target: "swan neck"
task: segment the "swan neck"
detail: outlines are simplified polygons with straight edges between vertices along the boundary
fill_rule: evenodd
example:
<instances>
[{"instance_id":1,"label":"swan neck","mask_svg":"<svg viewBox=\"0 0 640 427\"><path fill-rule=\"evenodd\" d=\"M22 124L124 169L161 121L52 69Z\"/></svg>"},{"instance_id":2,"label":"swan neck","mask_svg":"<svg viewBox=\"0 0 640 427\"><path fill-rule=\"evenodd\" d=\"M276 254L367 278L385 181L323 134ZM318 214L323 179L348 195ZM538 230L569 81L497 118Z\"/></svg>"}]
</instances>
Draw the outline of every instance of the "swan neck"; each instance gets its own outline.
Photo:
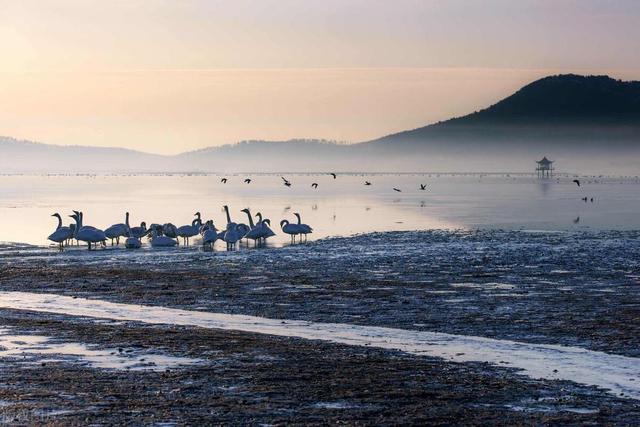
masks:
<instances>
[{"instance_id":1,"label":"swan neck","mask_svg":"<svg viewBox=\"0 0 640 427\"><path fill-rule=\"evenodd\" d=\"M248 217L249 223L249 225L252 229L255 226L251 215L249 209L247 209L246 213Z\"/></svg>"}]
</instances>

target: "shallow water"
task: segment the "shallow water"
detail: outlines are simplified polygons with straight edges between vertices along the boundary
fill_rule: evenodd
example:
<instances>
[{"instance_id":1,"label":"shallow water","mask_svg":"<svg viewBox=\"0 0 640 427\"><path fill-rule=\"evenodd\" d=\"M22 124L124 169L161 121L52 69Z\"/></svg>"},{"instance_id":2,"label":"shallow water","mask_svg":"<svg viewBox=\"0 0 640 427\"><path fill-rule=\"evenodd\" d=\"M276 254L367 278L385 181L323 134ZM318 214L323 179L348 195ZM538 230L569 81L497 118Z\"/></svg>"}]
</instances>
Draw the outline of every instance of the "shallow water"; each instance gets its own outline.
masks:
<instances>
[{"instance_id":1,"label":"shallow water","mask_svg":"<svg viewBox=\"0 0 640 427\"><path fill-rule=\"evenodd\" d=\"M304 221L314 227L313 239L329 236L341 236L377 231L472 228L481 227L540 230L605 229L640 229L640 182L637 178L581 177L582 187L576 187L573 176L564 175L544 182L530 175L449 175L439 174L373 175L340 175L334 180L329 174L285 175L294 184L289 188L283 186L280 175L253 175L251 184L242 183L246 175L230 175L228 184L221 184L219 175L50 175L36 176L8 175L0 176L0 215L2 222L0 241L47 245L46 237L55 229L56 220L50 216L55 211L65 215L65 224L72 209L85 211L85 224L102 228L124 221L124 212L130 211L132 224L171 222L179 226L190 223L196 211L200 211L205 219L213 219L218 228L223 228L226 221L221 206L229 204L234 222L247 222L247 218L240 210L247 207L270 218L278 236L271 240L273 245L285 244L290 239L279 231L278 222L282 219L294 220L293 212L300 212ZM594 198L594 202L583 203L582 197ZM427 184L427 191L420 191L419 184ZM320 185L314 190L310 186L314 181ZM370 187L364 185L365 179L373 183ZM393 191L393 187L401 189L400 193Z\"/></svg>"},{"instance_id":2,"label":"shallow water","mask_svg":"<svg viewBox=\"0 0 640 427\"><path fill-rule=\"evenodd\" d=\"M74 362L85 364L91 367L105 369L112 369L140 371L162 371L166 369L201 363L200 360L181 357L176 357L152 353L142 353L128 349L94 349L82 343L68 342L58 343L52 342L51 337L39 335L24 335L14 334L10 328L0 328L0 359L11 359L18 360L22 363L43 363ZM44 356L52 356L48 359L43 359Z\"/></svg>"},{"instance_id":3,"label":"shallow water","mask_svg":"<svg viewBox=\"0 0 640 427\"><path fill-rule=\"evenodd\" d=\"M15 309L126 321L135 321L154 324L167 324L239 331L326 341L350 345L374 347L399 350L413 354L440 358L454 362L484 362L519 369L524 374L534 378L565 380L601 387L613 393L640 400L640 359L566 346L537 344L434 332L367 326L272 319L250 316L184 310L161 307L118 303L57 295L20 292L0 292L0 307Z\"/></svg>"}]
</instances>

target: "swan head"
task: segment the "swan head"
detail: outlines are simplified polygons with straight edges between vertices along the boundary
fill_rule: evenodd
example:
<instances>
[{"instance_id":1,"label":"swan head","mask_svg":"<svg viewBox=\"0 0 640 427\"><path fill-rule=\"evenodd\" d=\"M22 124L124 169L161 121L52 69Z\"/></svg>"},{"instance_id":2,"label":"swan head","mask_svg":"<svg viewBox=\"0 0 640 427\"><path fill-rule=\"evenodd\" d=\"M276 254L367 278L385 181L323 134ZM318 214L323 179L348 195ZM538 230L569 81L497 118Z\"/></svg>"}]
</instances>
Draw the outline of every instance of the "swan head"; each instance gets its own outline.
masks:
<instances>
[{"instance_id":1,"label":"swan head","mask_svg":"<svg viewBox=\"0 0 640 427\"><path fill-rule=\"evenodd\" d=\"M146 222L142 221L140 225L142 227L140 228L146 229Z\"/></svg>"},{"instance_id":2,"label":"swan head","mask_svg":"<svg viewBox=\"0 0 640 427\"><path fill-rule=\"evenodd\" d=\"M241 212L248 213L249 213L249 208L245 208L241 210Z\"/></svg>"},{"instance_id":3,"label":"swan head","mask_svg":"<svg viewBox=\"0 0 640 427\"><path fill-rule=\"evenodd\" d=\"M267 218L261 221L264 223L267 223L270 227L271 225L270 219Z\"/></svg>"},{"instance_id":4,"label":"swan head","mask_svg":"<svg viewBox=\"0 0 640 427\"><path fill-rule=\"evenodd\" d=\"M285 219L283 219L280 223L281 228L285 227L284 226L289 224L289 221Z\"/></svg>"},{"instance_id":5,"label":"swan head","mask_svg":"<svg viewBox=\"0 0 640 427\"><path fill-rule=\"evenodd\" d=\"M201 217L201 213L199 212L197 212L193 215L199 218Z\"/></svg>"},{"instance_id":6,"label":"swan head","mask_svg":"<svg viewBox=\"0 0 640 427\"><path fill-rule=\"evenodd\" d=\"M61 219L61 215L60 217L59 213L55 213L50 216L55 217L57 217L55 218Z\"/></svg>"}]
</instances>

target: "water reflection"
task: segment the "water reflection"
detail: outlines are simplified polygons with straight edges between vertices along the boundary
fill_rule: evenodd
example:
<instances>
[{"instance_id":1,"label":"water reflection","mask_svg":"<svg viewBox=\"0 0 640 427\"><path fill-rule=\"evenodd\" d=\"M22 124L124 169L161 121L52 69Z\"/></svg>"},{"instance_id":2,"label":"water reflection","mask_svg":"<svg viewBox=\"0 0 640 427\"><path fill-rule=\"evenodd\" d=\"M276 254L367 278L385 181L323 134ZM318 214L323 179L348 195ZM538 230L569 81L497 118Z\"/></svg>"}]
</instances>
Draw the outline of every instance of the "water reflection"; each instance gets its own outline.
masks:
<instances>
[{"instance_id":1,"label":"water reflection","mask_svg":"<svg viewBox=\"0 0 640 427\"><path fill-rule=\"evenodd\" d=\"M212 219L218 228L224 228L225 220L221 207L228 204L233 217L242 218L241 209L248 207L271 219L277 234L272 244L281 245L290 239L282 234L277 224L282 219L295 220L293 212L299 212L307 223L314 228L313 238L378 231L425 229L492 227L513 228L564 229L578 225L572 221L579 216L579 226L605 229L640 228L640 218L636 213L640 210L639 183L635 178L603 178L579 188L572 184L569 176L543 183L531 176L484 175L480 181L478 175L338 175L337 180L325 174L313 175L287 175L294 185L285 187L280 176L265 174L230 176L226 185L220 182L221 176L197 174L188 175L167 174L157 175L0 176L0 212L1 220L0 240L41 244L46 244L46 238L57 225L50 215L58 211L66 218L72 209L82 209L85 215L85 223L103 228L122 221L125 211L131 212L132 222L190 224L196 211L201 211L204 220ZM581 199L587 196L604 203L584 203ZM403 188L401 198L392 188ZM319 182L317 190L310 187L312 182ZM243 183L244 177L253 179L250 184ZM428 186L426 191L420 191L420 183ZM364 185L365 181L373 182L371 186Z\"/></svg>"}]
</instances>

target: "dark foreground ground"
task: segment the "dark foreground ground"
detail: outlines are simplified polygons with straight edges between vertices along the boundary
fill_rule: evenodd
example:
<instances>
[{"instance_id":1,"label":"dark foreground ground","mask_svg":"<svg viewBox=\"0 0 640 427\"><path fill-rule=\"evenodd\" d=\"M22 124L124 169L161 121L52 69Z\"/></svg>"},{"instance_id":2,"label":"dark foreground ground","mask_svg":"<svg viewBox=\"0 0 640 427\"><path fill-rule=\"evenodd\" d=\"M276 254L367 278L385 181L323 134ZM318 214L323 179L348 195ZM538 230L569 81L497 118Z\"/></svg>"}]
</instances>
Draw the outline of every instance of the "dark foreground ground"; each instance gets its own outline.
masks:
<instances>
[{"instance_id":1,"label":"dark foreground ground","mask_svg":"<svg viewBox=\"0 0 640 427\"><path fill-rule=\"evenodd\" d=\"M391 233L323 241L305 246L224 254L206 254L194 250L175 253L107 251L90 255L75 253L56 255L8 249L0 254L0 291L14 290L55 293L128 302L280 318L390 326L534 342L572 345L635 357L640 356L639 236L634 232L538 234L509 232L439 233ZM158 372L95 369L72 359L61 362L24 361L17 357L0 359L0 421L22 423L101 424L280 424L284 423L413 424L637 424L640 417L640 402L614 396L598 389L567 382L531 380L505 368L473 363L457 364L390 351L234 332L129 323L104 322L12 310L0 310L0 325L16 333L30 333L143 355L150 352L203 359L201 364Z\"/></svg>"}]
</instances>

